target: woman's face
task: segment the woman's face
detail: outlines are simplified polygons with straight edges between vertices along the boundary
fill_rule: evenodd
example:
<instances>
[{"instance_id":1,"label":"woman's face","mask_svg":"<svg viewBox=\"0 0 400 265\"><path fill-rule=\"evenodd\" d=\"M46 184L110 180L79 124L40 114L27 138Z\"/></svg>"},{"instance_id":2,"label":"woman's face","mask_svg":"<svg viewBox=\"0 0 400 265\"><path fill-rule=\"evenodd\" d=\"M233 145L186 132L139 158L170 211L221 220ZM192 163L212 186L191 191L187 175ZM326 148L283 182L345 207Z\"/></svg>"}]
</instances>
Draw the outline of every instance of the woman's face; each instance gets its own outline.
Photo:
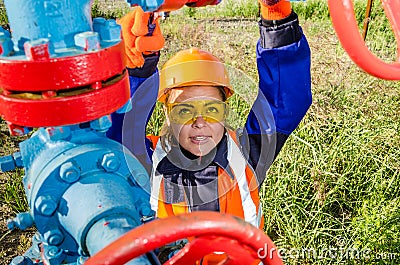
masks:
<instances>
[{"instance_id":1,"label":"woman's face","mask_svg":"<svg viewBox=\"0 0 400 265\"><path fill-rule=\"evenodd\" d=\"M207 122L203 116L197 116L194 121L186 124L181 124L174 122L174 118L168 115L173 115L173 113L167 114L167 121L169 126L171 126L173 134L183 148L196 156L203 156L208 154L221 140L224 134L224 121L218 122ZM171 90L168 99L168 103L185 103L196 106L201 106L198 108L202 108L204 102L222 101L223 99L220 91L217 87L209 86L190 86L192 87L176 88Z\"/></svg>"}]
</instances>

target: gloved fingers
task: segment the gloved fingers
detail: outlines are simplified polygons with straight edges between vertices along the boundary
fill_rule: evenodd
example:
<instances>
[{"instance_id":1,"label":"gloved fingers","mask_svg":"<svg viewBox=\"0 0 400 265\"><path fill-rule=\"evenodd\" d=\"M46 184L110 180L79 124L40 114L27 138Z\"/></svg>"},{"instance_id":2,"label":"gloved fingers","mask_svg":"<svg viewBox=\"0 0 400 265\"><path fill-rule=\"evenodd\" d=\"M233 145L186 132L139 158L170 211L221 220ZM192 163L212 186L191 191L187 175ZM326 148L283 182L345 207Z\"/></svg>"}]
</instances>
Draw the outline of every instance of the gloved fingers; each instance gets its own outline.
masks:
<instances>
[{"instance_id":1,"label":"gloved fingers","mask_svg":"<svg viewBox=\"0 0 400 265\"><path fill-rule=\"evenodd\" d=\"M164 45L165 40L164 39L162 36L163 35L157 35L153 36L141 36L136 39L135 45L137 50L141 52L153 51L157 51L161 49Z\"/></svg>"},{"instance_id":2,"label":"gloved fingers","mask_svg":"<svg viewBox=\"0 0 400 265\"><path fill-rule=\"evenodd\" d=\"M155 21L155 28L153 34L150 36L144 36L138 37L135 41L135 45L138 50L142 52L157 51L162 49L164 45L165 41L165 40L162 34L160 26L158 21L159 20Z\"/></svg>"},{"instance_id":3,"label":"gloved fingers","mask_svg":"<svg viewBox=\"0 0 400 265\"><path fill-rule=\"evenodd\" d=\"M154 22L156 26L151 36L146 36L149 32L149 20L152 13L145 13L139 6L133 10L117 21L117 23L121 25L122 29L122 33L125 44L125 50L126 66L129 68L139 68L143 67L145 60L142 52L152 51L156 51L160 50L163 46L165 42L161 32L159 24L156 18Z\"/></svg>"},{"instance_id":4,"label":"gloved fingers","mask_svg":"<svg viewBox=\"0 0 400 265\"><path fill-rule=\"evenodd\" d=\"M268 20L279 20L284 18L290 15L292 11L291 4L289 0L258 0L261 4L261 15L263 19Z\"/></svg>"},{"instance_id":5,"label":"gloved fingers","mask_svg":"<svg viewBox=\"0 0 400 265\"><path fill-rule=\"evenodd\" d=\"M123 36L127 35L125 36L131 35L131 30L135 22L136 10L138 9L136 9L132 11L126 14L126 15L119 19L117 21L118 24L121 25Z\"/></svg>"},{"instance_id":6,"label":"gloved fingers","mask_svg":"<svg viewBox=\"0 0 400 265\"><path fill-rule=\"evenodd\" d=\"M131 33L136 36L143 36L147 34L148 34L149 31L148 26L149 20L151 13L145 13L139 6L136 10L135 20L133 26L131 30Z\"/></svg>"},{"instance_id":7,"label":"gloved fingers","mask_svg":"<svg viewBox=\"0 0 400 265\"><path fill-rule=\"evenodd\" d=\"M131 68L142 67L144 63L144 58L142 53L138 51L134 48L126 48L125 51L127 62L126 66L129 68Z\"/></svg>"},{"instance_id":8,"label":"gloved fingers","mask_svg":"<svg viewBox=\"0 0 400 265\"><path fill-rule=\"evenodd\" d=\"M118 20L117 21L118 24L121 25L121 30L125 45L125 47L134 47L136 36L134 36L131 32L131 30L135 22L136 10L137 9L135 9L124 16Z\"/></svg>"}]
</instances>

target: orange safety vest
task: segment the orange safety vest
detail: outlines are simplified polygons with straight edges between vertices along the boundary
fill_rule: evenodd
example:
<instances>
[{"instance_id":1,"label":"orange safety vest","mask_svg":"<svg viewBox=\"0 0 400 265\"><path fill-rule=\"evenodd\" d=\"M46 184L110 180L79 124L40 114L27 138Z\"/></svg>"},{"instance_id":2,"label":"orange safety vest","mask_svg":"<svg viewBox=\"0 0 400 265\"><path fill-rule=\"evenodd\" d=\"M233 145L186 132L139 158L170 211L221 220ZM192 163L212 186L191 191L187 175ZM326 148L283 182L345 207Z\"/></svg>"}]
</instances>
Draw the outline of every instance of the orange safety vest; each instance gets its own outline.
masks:
<instances>
[{"instance_id":1,"label":"orange safety vest","mask_svg":"<svg viewBox=\"0 0 400 265\"><path fill-rule=\"evenodd\" d=\"M262 213L262 208L259 196L258 183L254 171L245 158L240 150L240 146L237 139L237 133L234 131L228 131L227 136L228 152L227 156L230 168L234 175L233 179L223 168L218 168L218 193L220 212L234 215L242 218L253 225L262 229L264 224L264 219ZM164 218L169 216L173 216L189 212L189 208L185 202L171 204L166 202L164 195L164 180L163 175L155 171L160 162L167 154L162 147L158 136L147 137L152 141L154 150L153 155L153 167L151 177L151 197L150 201L152 209L155 211L158 218Z\"/></svg>"}]
</instances>

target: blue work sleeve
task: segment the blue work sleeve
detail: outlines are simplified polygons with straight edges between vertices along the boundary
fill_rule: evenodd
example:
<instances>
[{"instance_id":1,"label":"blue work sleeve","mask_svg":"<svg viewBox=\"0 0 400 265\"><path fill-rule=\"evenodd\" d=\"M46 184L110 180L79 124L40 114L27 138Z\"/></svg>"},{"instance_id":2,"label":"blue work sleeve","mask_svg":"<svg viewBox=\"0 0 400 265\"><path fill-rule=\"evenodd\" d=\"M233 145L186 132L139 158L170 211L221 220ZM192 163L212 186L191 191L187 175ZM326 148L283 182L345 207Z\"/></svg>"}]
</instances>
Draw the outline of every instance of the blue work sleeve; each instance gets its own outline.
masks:
<instances>
[{"instance_id":1,"label":"blue work sleeve","mask_svg":"<svg viewBox=\"0 0 400 265\"><path fill-rule=\"evenodd\" d=\"M112 127L107 132L108 137L121 143L130 150L137 159L144 165L146 169L151 168L151 161L149 155L151 145L150 141L146 138L146 127L154 108L157 98L159 82L158 70L155 73L149 77L145 78L141 77L129 76L131 95L132 109L126 113L115 113L111 114L112 120Z\"/></svg>"},{"instance_id":2,"label":"blue work sleeve","mask_svg":"<svg viewBox=\"0 0 400 265\"><path fill-rule=\"evenodd\" d=\"M285 142L289 134L294 131L306 113L312 101L311 90L310 57L310 51L308 43L299 25L297 16L294 12L287 18L280 21L269 21L261 20L259 24L261 37L257 44L256 54L259 77L259 91L246 122L242 137L242 143L249 161L255 170L261 184L265 177L266 172Z\"/></svg>"}]
</instances>

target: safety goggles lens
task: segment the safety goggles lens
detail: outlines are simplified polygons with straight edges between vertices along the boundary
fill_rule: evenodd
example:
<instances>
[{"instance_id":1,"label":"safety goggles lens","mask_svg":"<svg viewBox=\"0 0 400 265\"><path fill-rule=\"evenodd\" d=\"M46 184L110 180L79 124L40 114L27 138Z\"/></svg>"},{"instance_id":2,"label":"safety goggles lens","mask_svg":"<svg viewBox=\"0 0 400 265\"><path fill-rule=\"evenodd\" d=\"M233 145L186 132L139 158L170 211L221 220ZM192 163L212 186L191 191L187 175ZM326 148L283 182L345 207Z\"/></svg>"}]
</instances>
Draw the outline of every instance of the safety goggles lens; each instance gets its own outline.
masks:
<instances>
[{"instance_id":1,"label":"safety goggles lens","mask_svg":"<svg viewBox=\"0 0 400 265\"><path fill-rule=\"evenodd\" d=\"M225 119L227 110L227 106L225 102L214 100L202 100L200 101L191 101L175 103L167 103L168 114L171 121L178 124L189 124L194 123L198 116L202 116L205 121L211 123L221 122Z\"/></svg>"}]
</instances>

